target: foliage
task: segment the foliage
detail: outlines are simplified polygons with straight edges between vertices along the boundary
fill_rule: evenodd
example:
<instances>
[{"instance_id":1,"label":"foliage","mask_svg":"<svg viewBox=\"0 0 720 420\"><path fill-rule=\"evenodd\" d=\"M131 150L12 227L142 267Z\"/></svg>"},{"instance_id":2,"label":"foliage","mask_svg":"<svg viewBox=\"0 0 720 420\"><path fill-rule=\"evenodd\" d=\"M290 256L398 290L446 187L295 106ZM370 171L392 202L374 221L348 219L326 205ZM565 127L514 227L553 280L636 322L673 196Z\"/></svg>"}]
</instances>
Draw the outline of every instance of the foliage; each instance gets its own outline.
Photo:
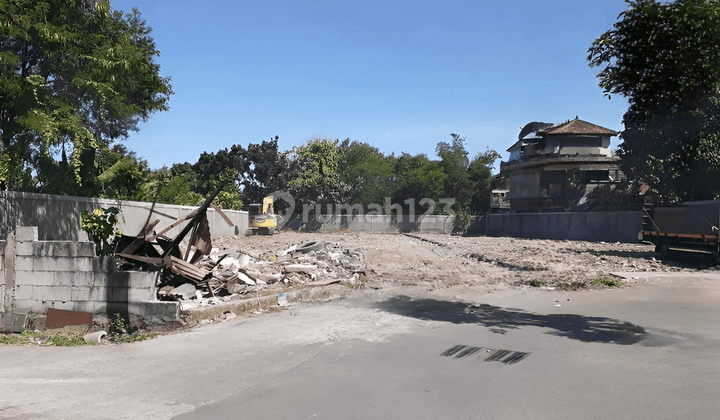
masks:
<instances>
[{"instance_id":1,"label":"foliage","mask_svg":"<svg viewBox=\"0 0 720 420\"><path fill-rule=\"evenodd\" d=\"M628 98L629 108L622 119L626 129L622 132L618 154L622 159L623 169L631 178L648 183L660 201L669 202L693 199L711 199L720 196L720 143L718 136L720 129L720 0L689 0L670 2L661 2L653 0L628 0L628 10L622 13L612 29L601 35L588 49L590 65L603 67L598 76L606 95L619 94Z\"/></svg>"},{"instance_id":2,"label":"foliage","mask_svg":"<svg viewBox=\"0 0 720 420\"><path fill-rule=\"evenodd\" d=\"M249 144L243 156L245 160L244 170L239 174L240 184L244 200L249 203L261 203L263 198L277 191L285 190L289 181L297 176L299 162L291 158L291 152L286 151L280 152L278 148L279 136L269 141L264 141L260 144ZM276 203L275 211L282 210L283 203Z\"/></svg>"},{"instance_id":3,"label":"foliage","mask_svg":"<svg viewBox=\"0 0 720 420\"><path fill-rule=\"evenodd\" d=\"M440 211L443 207L438 205L440 198L445 198L445 180L447 176L443 171L438 162L429 160L425 154L420 154L413 156L403 152L395 161L395 191L392 201L399 204L409 199L414 199L418 200L426 198L434 200L436 204L436 211ZM423 211L416 209L416 213Z\"/></svg>"},{"instance_id":4,"label":"foliage","mask_svg":"<svg viewBox=\"0 0 720 420\"><path fill-rule=\"evenodd\" d=\"M213 188L213 193L223 182L225 185L212 202L222 209L238 210L242 210L243 202L240 193L238 189L237 172L230 168L226 168L218 177L211 180L211 184Z\"/></svg>"},{"instance_id":5,"label":"foliage","mask_svg":"<svg viewBox=\"0 0 720 420\"><path fill-rule=\"evenodd\" d=\"M130 343L154 338L158 335L154 333L139 333L133 330L128 321L119 313L115 313L110 321L108 331L108 338L116 342Z\"/></svg>"},{"instance_id":6,"label":"foliage","mask_svg":"<svg viewBox=\"0 0 720 420\"><path fill-rule=\"evenodd\" d=\"M394 156L387 157L376 148L368 144L346 139L340 145L340 181L346 188L343 200L347 203L367 205L377 203L384 203L386 197L391 197L394 191L394 186L391 181L394 177Z\"/></svg>"},{"instance_id":7,"label":"foliage","mask_svg":"<svg viewBox=\"0 0 720 420\"><path fill-rule=\"evenodd\" d=\"M617 279L613 279L606 277L601 277L594 279L593 282L595 285L599 285L609 287L621 287L623 284L623 282Z\"/></svg>"},{"instance_id":8,"label":"foliage","mask_svg":"<svg viewBox=\"0 0 720 420\"><path fill-rule=\"evenodd\" d=\"M0 345L14 345L25 346L30 345L53 346L67 346L72 347L86 345L96 345L99 343L88 343L84 341L84 336L88 330L88 326L76 326L72 327L65 327L61 329L54 329L41 331L33 330L26 330L19 334L0 334Z\"/></svg>"},{"instance_id":9,"label":"foliage","mask_svg":"<svg viewBox=\"0 0 720 420\"><path fill-rule=\"evenodd\" d=\"M316 138L310 140L304 145L293 150L298 159L299 168L297 176L288 183L296 199L308 203L318 203L322 204L339 202L343 194L343 188L340 179L340 153L337 140L333 141L325 138Z\"/></svg>"},{"instance_id":10,"label":"foliage","mask_svg":"<svg viewBox=\"0 0 720 420\"><path fill-rule=\"evenodd\" d=\"M90 215L87 211L83 211L81 215L81 229L88 234L96 246L96 253L99 255L107 255L114 252L114 243L121 235L121 231L116 226L119 222L117 215L120 210L114 207L107 208L109 209L99 208L95 209Z\"/></svg>"},{"instance_id":11,"label":"foliage","mask_svg":"<svg viewBox=\"0 0 720 420\"><path fill-rule=\"evenodd\" d=\"M109 148L112 143L137 130L139 121L145 121L151 113L168 109L167 104L172 91L168 78L161 77L154 58L159 55L147 25L136 9L127 14L111 9L109 0L57 0L50 2L38 0L0 0L0 155L0 188L91 195L96 195L98 170L97 151Z\"/></svg>"}]
</instances>

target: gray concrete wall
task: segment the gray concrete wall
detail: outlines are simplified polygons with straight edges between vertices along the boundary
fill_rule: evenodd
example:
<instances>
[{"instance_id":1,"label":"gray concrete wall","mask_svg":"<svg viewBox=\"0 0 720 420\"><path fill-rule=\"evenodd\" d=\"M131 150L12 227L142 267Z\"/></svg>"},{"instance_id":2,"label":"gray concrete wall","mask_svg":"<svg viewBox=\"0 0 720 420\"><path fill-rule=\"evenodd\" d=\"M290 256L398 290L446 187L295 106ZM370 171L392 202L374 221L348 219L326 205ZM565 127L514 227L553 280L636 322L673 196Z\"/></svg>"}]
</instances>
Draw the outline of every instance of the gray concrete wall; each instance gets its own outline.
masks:
<instances>
[{"instance_id":1,"label":"gray concrete wall","mask_svg":"<svg viewBox=\"0 0 720 420\"><path fill-rule=\"evenodd\" d=\"M128 313L141 316L163 316L176 319L178 312L177 302L161 302L156 299L156 272L117 271L114 256L96 257L93 242L73 241L39 241L37 227L17 227L14 249L8 249L7 242L1 249L3 254L14 253L14 261L2 265L0 281L4 286L5 298L5 310L23 313L45 313L49 308L97 313Z\"/></svg>"},{"instance_id":2,"label":"gray concrete wall","mask_svg":"<svg viewBox=\"0 0 720 420\"><path fill-rule=\"evenodd\" d=\"M487 234L492 235L530 238L616 242L632 243L638 241L637 235L642 228L642 218L640 212L625 211L625 212L525 213L487 215Z\"/></svg>"},{"instance_id":3,"label":"gray concrete wall","mask_svg":"<svg viewBox=\"0 0 720 420\"><path fill-rule=\"evenodd\" d=\"M94 198L62 196L6 191L0 191L0 238L4 238L18 226L35 226L39 228L40 240L62 240L83 241L89 239L80 227L80 216L83 211L91 212L97 208L118 207L121 211L119 215L121 231L127 235L133 236L137 235L147 219L152 203ZM245 233L248 223L248 216L246 211L223 210L235 225L230 227L215 210L209 208L208 213L212 237ZM196 207L162 204L155 204L155 210L168 215L153 214L152 220L161 220L154 230L159 231L173 223L175 219L186 216L193 211ZM177 235L184 225L181 225L166 234L170 237Z\"/></svg>"},{"instance_id":4,"label":"gray concrete wall","mask_svg":"<svg viewBox=\"0 0 720 420\"><path fill-rule=\"evenodd\" d=\"M418 216L411 218L407 216L377 215L368 215L340 216L335 215L327 217L311 218L305 223L298 217L292 219L286 226L291 229L303 231L319 231L323 232L343 230L371 232L395 232L399 231L406 232L414 231L429 232L452 233L454 216L443 216L431 215L422 217Z\"/></svg>"}]
</instances>

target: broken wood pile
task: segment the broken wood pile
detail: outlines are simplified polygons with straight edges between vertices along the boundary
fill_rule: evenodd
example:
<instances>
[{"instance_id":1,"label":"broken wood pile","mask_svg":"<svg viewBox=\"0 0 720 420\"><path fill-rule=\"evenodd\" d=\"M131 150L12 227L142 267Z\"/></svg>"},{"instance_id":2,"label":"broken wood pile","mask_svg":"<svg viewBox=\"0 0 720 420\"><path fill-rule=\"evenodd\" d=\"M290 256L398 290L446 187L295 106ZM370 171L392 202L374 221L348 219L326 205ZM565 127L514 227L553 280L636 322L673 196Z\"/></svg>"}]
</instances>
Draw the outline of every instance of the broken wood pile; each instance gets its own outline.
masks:
<instances>
[{"instance_id":1,"label":"broken wood pile","mask_svg":"<svg viewBox=\"0 0 720 420\"><path fill-rule=\"evenodd\" d=\"M171 217L154 210L154 202L147 220L137 237L123 236L118 245L116 255L119 269L141 269L162 271L158 288L158 298L186 301L184 307L206 303L214 303L226 298L260 291L267 288L284 288L300 285L324 285L339 282L353 284L366 280L369 274L364 268L363 256L360 252L342 248L338 245L312 241L294 245L274 255L254 256L235 250L219 250L213 247L207 215L208 208L213 207L231 227L233 222L211 202L225 185L221 185L200 207L184 218L179 219L158 233L153 231L159 220L150 221L153 214ZM176 238L169 238L164 234L188 221ZM191 238L184 241L189 233Z\"/></svg>"}]
</instances>

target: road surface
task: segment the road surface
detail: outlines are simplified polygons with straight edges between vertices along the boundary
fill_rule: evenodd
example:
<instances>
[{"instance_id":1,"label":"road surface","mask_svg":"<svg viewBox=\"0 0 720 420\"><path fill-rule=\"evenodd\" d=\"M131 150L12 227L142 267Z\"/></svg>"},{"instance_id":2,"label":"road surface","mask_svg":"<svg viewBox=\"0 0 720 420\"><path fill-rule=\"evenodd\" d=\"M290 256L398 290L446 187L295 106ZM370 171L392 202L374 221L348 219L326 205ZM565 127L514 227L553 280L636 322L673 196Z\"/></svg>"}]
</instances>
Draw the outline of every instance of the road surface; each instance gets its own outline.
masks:
<instances>
[{"instance_id":1,"label":"road surface","mask_svg":"<svg viewBox=\"0 0 720 420\"><path fill-rule=\"evenodd\" d=\"M720 275L707 273L629 274L630 288L579 292L560 292L524 288L485 293L471 289L447 289L421 294L402 289L360 294L352 298L316 305L305 305L253 318L233 320L130 345L68 348L0 347L0 418L39 419L417 419L701 419L720 418L720 362L717 356L720 339Z\"/></svg>"}]
</instances>

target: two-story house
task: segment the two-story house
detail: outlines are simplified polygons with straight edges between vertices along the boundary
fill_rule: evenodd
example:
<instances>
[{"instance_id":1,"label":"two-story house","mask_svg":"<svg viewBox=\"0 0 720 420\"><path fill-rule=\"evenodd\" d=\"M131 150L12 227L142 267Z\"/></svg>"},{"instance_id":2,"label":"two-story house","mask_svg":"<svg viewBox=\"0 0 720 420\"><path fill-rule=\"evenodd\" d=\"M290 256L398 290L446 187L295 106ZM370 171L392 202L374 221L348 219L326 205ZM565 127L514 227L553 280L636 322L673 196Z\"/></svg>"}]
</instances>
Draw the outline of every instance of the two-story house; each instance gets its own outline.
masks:
<instances>
[{"instance_id":1,"label":"two-story house","mask_svg":"<svg viewBox=\"0 0 720 420\"><path fill-rule=\"evenodd\" d=\"M610 147L610 138L619 134L612 130L576 118L558 125L540 122L532 122L523 127L518 137L518 141L508 149L509 157L508 162L501 162L500 171L509 176L509 190L508 197L512 211L519 212L558 211L572 211L583 210L589 195L597 186L624 180L624 176L620 169L619 158L613 156Z\"/></svg>"}]
</instances>

